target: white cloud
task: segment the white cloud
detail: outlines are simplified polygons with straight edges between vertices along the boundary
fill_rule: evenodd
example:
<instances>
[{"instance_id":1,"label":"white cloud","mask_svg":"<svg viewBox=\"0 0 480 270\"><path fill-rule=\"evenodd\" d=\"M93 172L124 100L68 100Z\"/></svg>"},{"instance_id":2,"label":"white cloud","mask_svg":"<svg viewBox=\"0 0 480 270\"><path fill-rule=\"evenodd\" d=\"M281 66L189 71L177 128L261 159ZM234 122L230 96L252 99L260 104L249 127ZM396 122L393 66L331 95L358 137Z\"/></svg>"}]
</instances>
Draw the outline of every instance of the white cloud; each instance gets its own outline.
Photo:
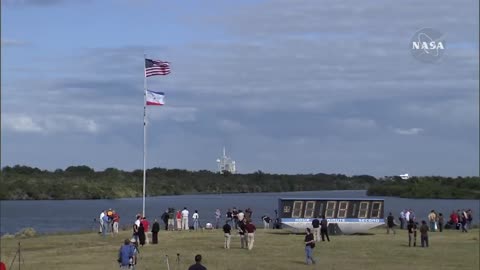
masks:
<instances>
[{"instance_id":1,"label":"white cloud","mask_svg":"<svg viewBox=\"0 0 480 270\"><path fill-rule=\"evenodd\" d=\"M60 133L88 133L93 134L99 132L99 126L95 120L73 115L37 115L15 114L8 113L3 115L2 124L8 130L21 133L41 133L45 134Z\"/></svg>"},{"instance_id":2,"label":"white cloud","mask_svg":"<svg viewBox=\"0 0 480 270\"><path fill-rule=\"evenodd\" d=\"M394 132L401 135L417 135L425 131L421 128L414 128L404 129L396 128L395 127Z\"/></svg>"},{"instance_id":3,"label":"white cloud","mask_svg":"<svg viewBox=\"0 0 480 270\"><path fill-rule=\"evenodd\" d=\"M3 115L2 124L7 129L9 129L13 131L25 133L40 133L45 132L44 128L39 125L36 123L34 121L31 117L24 115L15 115L5 114Z\"/></svg>"},{"instance_id":4,"label":"white cloud","mask_svg":"<svg viewBox=\"0 0 480 270\"><path fill-rule=\"evenodd\" d=\"M155 107L149 106L147 109L147 119L158 120L172 120L176 122L192 122L196 121L196 116L198 109L194 107L175 107L170 105L166 105L161 107Z\"/></svg>"},{"instance_id":5,"label":"white cloud","mask_svg":"<svg viewBox=\"0 0 480 270\"><path fill-rule=\"evenodd\" d=\"M219 128L224 131L231 132L238 132L244 130L245 128L242 124L236 121L228 119L223 119L218 122L218 124Z\"/></svg>"},{"instance_id":6,"label":"white cloud","mask_svg":"<svg viewBox=\"0 0 480 270\"><path fill-rule=\"evenodd\" d=\"M370 119L350 118L349 118L347 119L343 119L340 121L345 127L353 129L370 129L378 127L375 121L376 120Z\"/></svg>"},{"instance_id":7,"label":"white cloud","mask_svg":"<svg viewBox=\"0 0 480 270\"><path fill-rule=\"evenodd\" d=\"M1 41L1 45L4 46L20 46L27 45L28 43L28 42L20 40L14 39L3 39L2 37Z\"/></svg>"}]
</instances>

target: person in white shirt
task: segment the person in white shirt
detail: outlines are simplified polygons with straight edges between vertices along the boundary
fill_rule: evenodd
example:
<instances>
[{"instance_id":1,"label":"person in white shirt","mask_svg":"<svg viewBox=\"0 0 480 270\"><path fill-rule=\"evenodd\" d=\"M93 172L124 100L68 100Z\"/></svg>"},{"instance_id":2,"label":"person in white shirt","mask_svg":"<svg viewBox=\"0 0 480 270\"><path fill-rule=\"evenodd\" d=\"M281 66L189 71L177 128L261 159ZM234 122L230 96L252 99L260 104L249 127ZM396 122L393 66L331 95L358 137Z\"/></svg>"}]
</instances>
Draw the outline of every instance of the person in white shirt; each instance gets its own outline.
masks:
<instances>
[{"instance_id":1,"label":"person in white shirt","mask_svg":"<svg viewBox=\"0 0 480 270\"><path fill-rule=\"evenodd\" d=\"M140 223L141 216L142 215L138 214L136 215L136 219L134 223L137 227L141 227L140 226L141 221Z\"/></svg>"},{"instance_id":2,"label":"person in white shirt","mask_svg":"<svg viewBox=\"0 0 480 270\"><path fill-rule=\"evenodd\" d=\"M410 212L408 209L405 213L405 218L406 222L409 222L410 218Z\"/></svg>"},{"instance_id":3,"label":"person in white shirt","mask_svg":"<svg viewBox=\"0 0 480 270\"><path fill-rule=\"evenodd\" d=\"M242 222L244 218L245 215L243 211L239 211L238 216L237 214L239 222Z\"/></svg>"},{"instance_id":4,"label":"person in white shirt","mask_svg":"<svg viewBox=\"0 0 480 270\"><path fill-rule=\"evenodd\" d=\"M189 216L189 212L185 206L181 213L182 215L182 229L185 230L189 230L188 222Z\"/></svg>"},{"instance_id":5,"label":"person in white shirt","mask_svg":"<svg viewBox=\"0 0 480 270\"><path fill-rule=\"evenodd\" d=\"M105 213L103 210L100 215L99 224L100 222L99 233L102 233L103 231L103 222L104 224L103 219L104 215L105 217Z\"/></svg>"},{"instance_id":6,"label":"person in white shirt","mask_svg":"<svg viewBox=\"0 0 480 270\"><path fill-rule=\"evenodd\" d=\"M193 227L194 225L194 230L198 230L199 226L199 217L198 210L195 210L194 215L193 213L192 218L194 223Z\"/></svg>"}]
</instances>

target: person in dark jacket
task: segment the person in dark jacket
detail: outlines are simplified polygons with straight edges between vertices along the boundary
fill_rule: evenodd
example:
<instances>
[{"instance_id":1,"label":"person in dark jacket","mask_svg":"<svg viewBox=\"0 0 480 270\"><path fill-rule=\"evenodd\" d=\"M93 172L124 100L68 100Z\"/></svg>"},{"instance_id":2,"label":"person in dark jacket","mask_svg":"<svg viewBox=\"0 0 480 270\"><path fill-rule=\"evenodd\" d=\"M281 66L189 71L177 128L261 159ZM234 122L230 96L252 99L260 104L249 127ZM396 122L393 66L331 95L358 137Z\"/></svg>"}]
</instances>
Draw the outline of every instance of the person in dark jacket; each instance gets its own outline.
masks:
<instances>
[{"instance_id":1,"label":"person in dark jacket","mask_svg":"<svg viewBox=\"0 0 480 270\"><path fill-rule=\"evenodd\" d=\"M304 240L305 246L306 264L315 264L315 261L313 257L313 249L315 246L315 242L314 237L311 232L310 229L311 228L306 228L306 235Z\"/></svg>"},{"instance_id":2,"label":"person in dark jacket","mask_svg":"<svg viewBox=\"0 0 480 270\"><path fill-rule=\"evenodd\" d=\"M313 232L314 239L316 242L320 240L320 222L318 218L316 217L315 217L312 222Z\"/></svg>"},{"instance_id":3,"label":"person in dark jacket","mask_svg":"<svg viewBox=\"0 0 480 270\"><path fill-rule=\"evenodd\" d=\"M408 224L407 227L408 234L409 240L409 246L410 248L412 244L412 240L413 240L413 244L414 248L416 245L417 231L417 227L414 221L411 219Z\"/></svg>"},{"instance_id":4,"label":"person in dark jacket","mask_svg":"<svg viewBox=\"0 0 480 270\"><path fill-rule=\"evenodd\" d=\"M247 233L245 221L241 221L243 222L239 222L239 226L238 231L240 236L241 244L241 248L248 248L248 244ZM235 222L235 220L232 221Z\"/></svg>"},{"instance_id":5,"label":"person in dark jacket","mask_svg":"<svg viewBox=\"0 0 480 270\"><path fill-rule=\"evenodd\" d=\"M438 216L438 226L439 232L443 232L444 222L445 222L444 217L442 213L439 213Z\"/></svg>"},{"instance_id":6,"label":"person in dark jacket","mask_svg":"<svg viewBox=\"0 0 480 270\"><path fill-rule=\"evenodd\" d=\"M393 234L395 234L395 230L393 228L395 224L394 223L394 217L391 212L390 212L387 218L387 234L389 234L391 229L393 232Z\"/></svg>"},{"instance_id":7,"label":"person in dark jacket","mask_svg":"<svg viewBox=\"0 0 480 270\"><path fill-rule=\"evenodd\" d=\"M422 219L422 224L419 229L421 234L421 246L424 247L429 247L428 235L429 227L424 219L423 221Z\"/></svg>"},{"instance_id":8,"label":"person in dark jacket","mask_svg":"<svg viewBox=\"0 0 480 270\"><path fill-rule=\"evenodd\" d=\"M320 223L321 229L320 228L322 241L325 241L325 235L329 243L330 242L328 234L328 222L325 217L324 214Z\"/></svg>"},{"instance_id":9,"label":"person in dark jacket","mask_svg":"<svg viewBox=\"0 0 480 270\"><path fill-rule=\"evenodd\" d=\"M191 265L188 269L189 270L206 270L208 269L201 264L202 256L199 254L195 256L195 264Z\"/></svg>"},{"instance_id":10,"label":"person in dark jacket","mask_svg":"<svg viewBox=\"0 0 480 270\"><path fill-rule=\"evenodd\" d=\"M224 238L225 238L224 247L226 249L230 249L231 233L231 226L229 225L229 221L226 221L225 225L223 226Z\"/></svg>"},{"instance_id":11,"label":"person in dark jacket","mask_svg":"<svg viewBox=\"0 0 480 270\"><path fill-rule=\"evenodd\" d=\"M151 229L152 235L152 244L158 244L158 233L160 229L160 226L157 220L156 218L152 226L152 231Z\"/></svg>"},{"instance_id":12,"label":"person in dark jacket","mask_svg":"<svg viewBox=\"0 0 480 270\"><path fill-rule=\"evenodd\" d=\"M140 226L138 228L138 235L139 243L142 247L143 245L144 247L146 238L145 233L145 229L143 223L140 223Z\"/></svg>"},{"instance_id":13,"label":"person in dark jacket","mask_svg":"<svg viewBox=\"0 0 480 270\"><path fill-rule=\"evenodd\" d=\"M166 230L168 230L168 224L169 216L168 209L162 214L161 218L164 223L165 229Z\"/></svg>"}]
</instances>

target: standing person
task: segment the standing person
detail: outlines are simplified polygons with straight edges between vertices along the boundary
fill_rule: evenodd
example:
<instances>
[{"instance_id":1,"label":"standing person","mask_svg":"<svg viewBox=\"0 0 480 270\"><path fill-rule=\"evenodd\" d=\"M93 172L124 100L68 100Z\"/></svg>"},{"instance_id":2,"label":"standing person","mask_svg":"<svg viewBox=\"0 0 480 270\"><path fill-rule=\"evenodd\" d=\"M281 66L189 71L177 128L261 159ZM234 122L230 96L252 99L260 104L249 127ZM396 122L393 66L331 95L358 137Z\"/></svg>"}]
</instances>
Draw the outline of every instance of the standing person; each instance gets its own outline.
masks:
<instances>
[{"instance_id":1,"label":"standing person","mask_svg":"<svg viewBox=\"0 0 480 270\"><path fill-rule=\"evenodd\" d=\"M99 217L99 234L103 233L103 224L104 220L103 218L105 215L105 211L106 210L102 211Z\"/></svg>"},{"instance_id":2,"label":"standing person","mask_svg":"<svg viewBox=\"0 0 480 270\"><path fill-rule=\"evenodd\" d=\"M325 241L325 235L329 243L330 242L328 232L328 222L323 214L320 224L321 227L320 232L321 230L321 235L322 241Z\"/></svg>"},{"instance_id":3,"label":"standing person","mask_svg":"<svg viewBox=\"0 0 480 270\"><path fill-rule=\"evenodd\" d=\"M138 235L138 231L140 224L141 224L139 218L140 220L140 216L138 215L137 214L137 218L132 227L133 232L132 234L133 238L137 244L139 239Z\"/></svg>"},{"instance_id":4,"label":"standing person","mask_svg":"<svg viewBox=\"0 0 480 270\"><path fill-rule=\"evenodd\" d=\"M472 211L473 210L469 209L466 211L467 217L467 224L468 228L471 228L472 220L473 222L473 216Z\"/></svg>"},{"instance_id":5,"label":"standing person","mask_svg":"<svg viewBox=\"0 0 480 270\"><path fill-rule=\"evenodd\" d=\"M109 222L109 218L106 214L106 212L105 212L102 218L103 222L102 233L103 231L103 236L106 237L106 235L108 232Z\"/></svg>"},{"instance_id":6,"label":"standing person","mask_svg":"<svg viewBox=\"0 0 480 270\"><path fill-rule=\"evenodd\" d=\"M318 218L316 217L315 217L312 222L313 231L313 235L314 239L316 242L320 241L320 222Z\"/></svg>"},{"instance_id":7,"label":"standing person","mask_svg":"<svg viewBox=\"0 0 480 270\"><path fill-rule=\"evenodd\" d=\"M238 231L240 236L241 244L241 248L248 248L248 244L247 237L246 233L247 233L246 229L246 225L245 222L240 222L238 226ZM235 222L234 220L233 222Z\"/></svg>"},{"instance_id":8,"label":"standing person","mask_svg":"<svg viewBox=\"0 0 480 270\"><path fill-rule=\"evenodd\" d=\"M109 208L109 209L106 214L107 214L109 221L109 231L112 232L113 232L113 218L114 210L111 209L113 208Z\"/></svg>"},{"instance_id":9,"label":"standing person","mask_svg":"<svg viewBox=\"0 0 480 270\"><path fill-rule=\"evenodd\" d=\"M185 206L181 213L182 219L182 228L183 230L187 230L188 232L189 228L188 222L189 220L189 212Z\"/></svg>"},{"instance_id":10,"label":"standing person","mask_svg":"<svg viewBox=\"0 0 480 270\"><path fill-rule=\"evenodd\" d=\"M415 215L415 212L411 209L409 211L410 215L410 219L414 220L414 223L416 219Z\"/></svg>"},{"instance_id":11,"label":"standing person","mask_svg":"<svg viewBox=\"0 0 480 270\"><path fill-rule=\"evenodd\" d=\"M220 224L221 214L221 213L220 209L216 209L215 214L215 229L218 229Z\"/></svg>"},{"instance_id":12,"label":"standing person","mask_svg":"<svg viewBox=\"0 0 480 270\"><path fill-rule=\"evenodd\" d=\"M247 220L252 220L253 212L251 209L252 208L247 208L245 211L245 218L249 219Z\"/></svg>"},{"instance_id":13,"label":"standing person","mask_svg":"<svg viewBox=\"0 0 480 270\"><path fill-rule=\"evenodd\" d=\"M313 249L315 246L315 242L313 234L311 232L310 228L306 228L306 235L304 240L305 244L306 263L307 265L311 264L315 264L315 261L313 257Z\"/></svg>"},{"instance_id":14,"label":"standing person","mask_svg":"<svg viewBox=\"0 0 480 270\"><path fill-rule=\"evenodd\" d=\"M443 231L444 221L444 217L442 213L439 213L438 216L438 228L441 233Z\"/></svg>"},{"instance_id":15,"label":"standing person","mask_svg":"<svg viewBox=\"0 0 480 270\"><path fill-rule=\"evenodd\" d=\"M434 210L431 210L430 215L429 213L428 218L430 226L430 231L434 232L436 231L435 228L436 220L437 218L436 214Z\"/></svg>"},{"instance_id":16,"label":"standing person","mask_svg":"<svg viewBox=\"0 0 480 270\"><path fill-rule=\"evenodd\" d=\"M253 248L254 241L254 237L256 229L255 225L249 220L247 220L246 228L245 226L247 232L247 236L248 240L247 239L248 245L248 250L252 250Z\"/></svg>"},{"instance_id":17,"label":"standing person","mask_svg":"<svg viewBox=\"0 0 480 270\"><path fill-rule=\"evenodd\" d=\"M168 210L167 208L163 214L162 213L161 220L164 222L165 230L168 230L168 225L169 215Z\"/></svg>"},{"instance_id":18,"label":"standing person","mask_svg":"<svg viewBox=\"0 0 480 270\"><path fill-rule=\"evenodd\" d=\"M421 246L424 247L429 247L429 246L428 236L429 226L427 225L425 220L422 220L422 225L420 226L421 240Z\"/></svg>"},{"instance_id":19,"label":"standing person","mask_svg":"<svg viewBox=\"0 0 480 270\"><path fill-rule=\"evenodd\" d=\"M139 244L143 247L145 244L145 228L142 222L141 224L140 222L140 226L138 228L138 234Z\"/></svg>"},{"instance_id":20,"label":"standing person","mask_svg":"<svg viewBox=\"0 0 480 270\"><path fill-rule=\"evenodd\" d=\"M238 222L239 222L243 221L245 217L245 213L241 210L238 210L237 218Z\"/></svg>"},{"instance_id":21,"label":"standing person","mask_svg":"<svg viewBox=\"0 0 480 270\"><path fill-rule=\"evenodd\" d=\"M455 212L453 209L452 212L450 216L450 219L453 224L457 230L461 227L457 224L459 224L459 220L458 216Z\"/></svg>"},{"instance_id":22,"label":"standing person","mask_svg":"<svg viewBox=\"0 0 480 270\"><path fill-rule=\"evenodd\" d=\"M149 232L150 234L149 227L150 224L146 217L143 217L141 221L142 225L143 224L145 236L145 243L148 244L149 244Z\"/></svg>"},{"instance_id":23,"label":"standing person","mask_svg":"<svg viewBox=\"0 0 480 270\"><path fill-rule=\"evenodd\" d=\"M235 206L232 211L232 216L234 224L234 228L237 229L239 224L238 223L238 212Z\"/></svg>"},{"instance_id":24,"label":"standing person","mask_svg":"<svg viewBox=\"0 0 480 270\"><path fill-rule=\"evenodd\" d=\"M198 230L199 226L199 217L198 210L195 210L193 215L192 215L194 230Z\"/></svg>"},{"instance_id":25,"label":"standing person","mask_svg":"<svg viewBox=\"0 0 480 270\"><path fill-rule=\"evenodd\" d=\"M417 227L414 221L412 220L410 220L407 226L408 235L409 243L409 248L411 245L413 239L413 244L414 248L416 246L417 228Z\"/></svg>"},{"instance_id":26,"label":"standing person","mask_svg":"<svg viewBox=\"0 0 480 270\"><path fill-rule=\"evenodd\" d=\"M114 234L118 234L119 232L119 222L120 218L119 214L115 211L113 211L113 232Z\"/></svg>"},{"instance_id":27,"label":"standing person","mask_svg":"<svg viewBox=\"0 0 480 270\"><path fill-rule=\"evenodd\" d=\"M468 232L467 229L467 218L466 213L462 211L463 213L465 213L460 216L460 220L461 224L462 232Z\"/></svg>"},{"instance_id":28,"label":"standing person","mask_svg":"<svg viewBox=\"0 0 480 270\"><path fill-rule=\"evenodd\" d=\"M232 212L229 208L226 213L226 220L230 223L232 223L233 218L232 213Z\"/></svg>"},{"instance_id":29,"label":"standing person","mask_svg":"<svg viewBox=\"0 0 480 270\"><path fill-rule=\"evenodd\" d=\"M195 264L191 265L188 269L189 270L207 270L207 268L201 264L202 258L203 257L199 254L195 256Z\"/></svg>"},{"instance_id":30,"label":"standing person","mask_svg":"<svg viewBox=\"0 0 480 270\"><path fill-rule=\"evenodd\" d=\"M264 215L263 217L262 215L263 226L264 224L264 229L269 229L269 225L271 220L269 216L268 215Z\"/></svg>"},{"instance_id":31,"label":"standing person","mask_svg":"<svg viewBox=\"0 0 480 270\"><path fill-rule=\"evenodd\" d=\"M181 230L182 228L182 217L181 212L179 209L176 214L177 230Z\"/></svg>"},{"instance_id":32,"label":"standing person","mask_svg":"<svg viewBox=\"0 0 480 270\"><path fill-rule=\"evenodd\" d=\"M167 229L173 231L175 227L175 210L172 208L168 208L168 216L169 214Z\"/></svg>"},{"instance_id":33,"label":"standing person","mask_svg":"<svg viewBox=\"0 0 480 270\"><path fill-rule=\"evenodd\" d=\"M127 239L124 241L124 245L122 245L119 251L118 260L118 261L120 264L120 269L129 269L129 266L134 255L134 251L130 243L130 241L131 240Z\"/></svg>"},{"instance_id":34,"label":"standing person","mask_svg":"<svg viewBox=\"0 0 480 270\"><path fill-rule=\"evenodd\" d=\"M457 208L458 223L459 229L462 228L463 228L462 225L462 213L459 208L458 210ZM463 230L462 231L463 233Z\"/></svg>"},{"instance_id":35,"label":"standing person","mask_svg":"<svg viewBox=\"0 0 480 270\"><path fill-rule=\"evenodd\" d=\"M154 219L154 222L152 226L152 244L158 244L158 233L160 230L160 226L157 220L158 219Z\"/></svg>"},{"instance_id":36,"label":"standing person","mask_svg":"<svg viewBox=\"0 0 480 270\"><path fill-rule=\"evenodd\" d=\"M223 225L224 239L225 237L224 244L224 248L226 249L230 249L231 235L231 226L230 226L228 221L227 220L224 226Z\"/></svg>"},{"instance_id":37,"label":"standing person","mask_svg":"<svg viewBox=\"0 0 480 270\"><path fill-rule=\"evenodd\" d=\"M140 226L138 228L138 243L143 247L145 244L145 227L143 227L143 223L140 223Z\"/></svg>"},{"instance_id":38,"label":"standing person","mask_svg":"<svg viewBox=\"0 0 480 270\"><path fill-rule=\"evenodd\" d=\"M400 229L403 230L405 225L405 210L402 210L400 213L399 219L400 223ZM407 222L408 224L408 221Z\"/></svg>"},{"instance_id":39,"label":"standing person","mask_svg":"<svg viewBox=\"0 0 480 270\"><path fill-rule=\"evenodd\" d=\"M389 234L391 229L393 232L393 234L395 234L395 230L393 229L394 225L394 217L391 212L390 212L387 218L387 234Z\"/></svg>"},{"instance_id":40,"label":"standing person","mask_svg":"<svg viewBox=\"0 0 480 270\"><path fill-rule=\"evenodd\" d=\"M405 219L407 223L410 221L410 210L406 210L405 213Z\"/></svg>"}]
</instances>

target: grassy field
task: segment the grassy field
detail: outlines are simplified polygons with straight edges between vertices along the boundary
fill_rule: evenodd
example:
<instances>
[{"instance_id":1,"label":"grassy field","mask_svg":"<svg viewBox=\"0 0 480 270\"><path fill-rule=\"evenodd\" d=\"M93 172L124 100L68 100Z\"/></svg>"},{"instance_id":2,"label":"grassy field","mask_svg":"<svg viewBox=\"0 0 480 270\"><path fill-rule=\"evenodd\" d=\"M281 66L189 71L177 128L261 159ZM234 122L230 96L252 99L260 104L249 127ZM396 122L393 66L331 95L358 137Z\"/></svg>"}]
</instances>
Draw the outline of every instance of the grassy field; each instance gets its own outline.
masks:
<instances>
[{"instance_id":1,"label":"grassy field","mask_svg":"<svg viewBox=\"0 0 480 270\"><path fill-rule=\"evenodd\" d=\"M223 250L223 234L220 230L199 232L160 232L160 244L144 246L140 249L139 262L136 269L166 269L166 254L170 259L170 270L187 269L196 254L201 253L204 259L203 263L209 270L264 269L399 269L479 269L479 230L475 229L463 234L458 231L447 230L442 233L430 233L430 248L408 248L407 231L397 231L396 235L387 235L383 229L373 229L371 235L331 236L331 242L318 242L313 254L317 261L317 265L304 265L304 235L297 235L277 230L259 230L256 235L254 249L250 251L241 248L238 236L232 237L232 249ZM80 270L111 269L118 269L117 258L118 250L124 239L129 237L131 232L123 231L119 236L103 238L95 233L48 235L24 239L14 238L2 238L1 243L1 258L9 267L20 241L22 260L21 269L25 270L50 269L76 269ZM11 269L18 269L18 261L16 261ZM176 253L180 253L180 263L176 259Z\"/></svg>"}]
</instances>

